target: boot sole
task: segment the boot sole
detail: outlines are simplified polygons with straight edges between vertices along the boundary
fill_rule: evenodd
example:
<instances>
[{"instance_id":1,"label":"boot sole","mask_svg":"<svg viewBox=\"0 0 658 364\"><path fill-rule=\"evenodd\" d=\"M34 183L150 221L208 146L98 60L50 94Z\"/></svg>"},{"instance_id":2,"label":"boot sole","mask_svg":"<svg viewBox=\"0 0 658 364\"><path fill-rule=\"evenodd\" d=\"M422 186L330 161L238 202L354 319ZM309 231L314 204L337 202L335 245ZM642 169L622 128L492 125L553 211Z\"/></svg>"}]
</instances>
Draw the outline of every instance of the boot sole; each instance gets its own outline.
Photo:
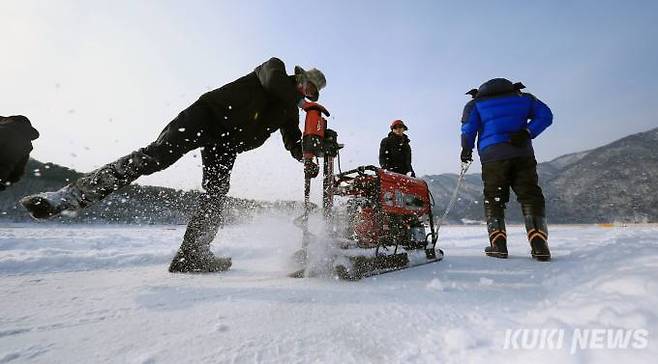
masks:
<instances>
[{"instance_id":1,"label":"boot sole","mask_svg":"<svg viewBox=\"0 0 658 364\"><path fill-rule=\"evenodd\" d=\"M549 255L532 255L532 258L538 261L547 262L551 260L551 256Z\"/></svg>"},{"instance_id":2,"label":"boot sole","mask_svg":"<svg viewBox=\"0 0 658 364\"><path fill-rule=\"evenodd\" d=\"M221 273L229 270L231 268L229 267L211 271L199 270L169 270L170 273L187 274L206 274Z\"/></svg>"},{"instance_id":3,"label":"boot sole","mask_svg":"<svg viewBox=\"0 0 658 364\"><path fill-rule=\"evenodd\" d=\"M226 263L221 266L213 267L217 269L208 270L192 268L184 266L180 267L174 266L176 265L170 264L168 271L171 273L197 274L203 274L220 273L229 270L232 265L232 261L230 258L226 258Z\"/></svg>"},{"instance_id":4,"label":"boot sole","mask_svg":"<svg viewBox=\"0 0 658 364\"><path fill-rule=\"evenodd\" d=\"M492 257L503 259L507 259L508 257L508 253L492 252L485 252L485 253L487 256Z\"/></svg>"},{"instance_id":5,"label":"boot sole","mask_svg":"<svg viewBox=\"0 0 658 364\"><path fill-rule=\"evenodd\" d=\"M227 271L230 269L230 266L223 268L219 269L210 271L206 270L181 270L169 269L170 274L171 273L192 274L208 274L219 273Z\"/></svg>"}]
</instances>

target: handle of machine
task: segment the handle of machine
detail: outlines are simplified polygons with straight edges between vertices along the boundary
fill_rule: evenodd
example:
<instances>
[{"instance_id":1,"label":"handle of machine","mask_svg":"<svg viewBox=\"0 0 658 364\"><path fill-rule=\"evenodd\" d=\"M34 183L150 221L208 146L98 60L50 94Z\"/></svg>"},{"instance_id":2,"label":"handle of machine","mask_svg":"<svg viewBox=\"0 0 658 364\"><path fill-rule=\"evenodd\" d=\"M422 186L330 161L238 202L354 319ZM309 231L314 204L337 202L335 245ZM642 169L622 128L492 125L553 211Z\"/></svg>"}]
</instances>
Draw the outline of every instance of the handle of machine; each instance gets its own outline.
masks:
<instances>
[{"instance_id":1,"label":"handle of machine","mask_svg":"<svg viewBox=\"0 0 658 364\"><path fill-rule=\"evenodd\" d=\"M440 228L445 222L447 216L454 205L456 201L460 189L466 174L470 166L471 161L466 162L461 162L461 169L455 189L443 215L442 216L437 227L437 233Z\"/></svg>"},{"instance_id":2,"label":"handle of machine","mask_svg":"<svg viewBox=\"0 0 658 364\"><path fill-rule=\"evenodd\" d=\"M434 227L434 221L432 211L430 208L430 228L431 232L426 236L426 241L432 235L432 244L436 244L438 240L440 227L444 224L447 216L454 205L456 201L460 189L466 174L470 166L471 162L462 162L460 172L455 189L449 202L435 230ZM434 203L434 197L430 191L430 195L432 200L432 206Z\"/></svg>"}]
</instances>

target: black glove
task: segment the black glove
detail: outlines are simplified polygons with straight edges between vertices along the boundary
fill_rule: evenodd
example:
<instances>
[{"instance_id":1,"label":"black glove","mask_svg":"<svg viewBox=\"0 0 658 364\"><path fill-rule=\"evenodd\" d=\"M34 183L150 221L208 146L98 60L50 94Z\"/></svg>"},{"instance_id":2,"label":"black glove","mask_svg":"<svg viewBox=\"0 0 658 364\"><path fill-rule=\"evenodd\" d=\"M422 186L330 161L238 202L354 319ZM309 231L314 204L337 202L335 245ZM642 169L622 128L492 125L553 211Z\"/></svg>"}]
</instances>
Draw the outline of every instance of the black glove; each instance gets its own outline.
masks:
<instances>
[{"instance_id":1,"label":"black glove","mask_svg":"<svg viewBox=\"0 0 658 364\"><path fill-rule=\"evenodd\" d=\"M526 145L529 139L530 139L530 135L528 131L525 129L522 130L514 133L510 135L510 144L519 147Z\"/></svg>"},{"instance_id":2,"label":"black glove","mask_svg":"<svg viewBox=\"0 0 658 364\"><path fill-rule=\"evenodd\" d=\"M462 162L466 163L469 162L473 161L472 154L472 150L470 149L462 149L460 157Z\"/></svg>"},{"instance_id":3,"label":"black glove","mask_svg":"<svg viewBox=\"0 0 658 364\"><path fill-rule=\"evenodd\" d=\"M25 167L29 159L29 154L33 148L31 141L39 137L38 131L31 126L29 119L24 116L18 115L19 116L0 117L0 191L5 189L8 185L18 182L24 173Z\"/></svg>"},{"instance_id":4,"label":"black glove","mask_svg":"<svg viewBox=\"0 0 658 364\"><path fill-rule=\"evenodd\" d=\"M310 179L317 177L319 173L319 166L310 159L306 159L304 162L304 170L305 178Z\"/></svg>"},{"instance_id":5,"label":"black glove","mask_svg":"<svg viewBox=\"0 0 658 364\"><path fill-rule=\"evenodd\" d=\"M299 143L297 143L290 149L290 153L293 158L299 161L301 161L303 158L303 153L301 143L300 141Z\"/></svg>"}]
</instances>

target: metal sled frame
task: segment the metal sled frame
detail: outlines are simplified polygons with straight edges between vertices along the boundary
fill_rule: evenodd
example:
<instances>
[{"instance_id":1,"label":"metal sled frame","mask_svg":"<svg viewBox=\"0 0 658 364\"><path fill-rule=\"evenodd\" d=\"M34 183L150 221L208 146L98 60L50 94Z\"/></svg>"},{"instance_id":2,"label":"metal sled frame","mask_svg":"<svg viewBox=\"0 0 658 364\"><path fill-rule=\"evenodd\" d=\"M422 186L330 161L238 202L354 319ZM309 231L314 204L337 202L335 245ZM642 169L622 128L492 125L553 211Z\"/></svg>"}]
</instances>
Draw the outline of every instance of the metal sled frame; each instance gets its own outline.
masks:
<instances>
[{"instance_id":1,"label":"metal sled frame","mask_svg":"<svg viewBox=\"0 0 658 364\"><path fill-rule=\"evenodd\" d=\"M433 198L428 192L427 200L429 204L426 214L429 221L430 232L425 236L425 261L410 261L407 252L398 252L401 247L406 250L414 250L419 247L405 246L399 241L391 241L387 239L379 239L375 248L361 249L364 253L374 249L374 255L370 256L366 254L348 257L350 265L340 264L335 266L335 275L340 279L357 280L367 277L440 261L443 257L443 251L435 249L438 238L438 232L435 226L432 212ZM324 191L330 195L324 198L333 200L333 196L364 196L375 208L377 224L382 227L387 222L388 216L385 212L385 208L380 197L382 186L379 173L380 169L371 165L356 168L333 176L333 187ZM352 185L360 176L365 183L362 187ZM392 255L387 253L392 248Z\"/></svg>"}]
</instances>

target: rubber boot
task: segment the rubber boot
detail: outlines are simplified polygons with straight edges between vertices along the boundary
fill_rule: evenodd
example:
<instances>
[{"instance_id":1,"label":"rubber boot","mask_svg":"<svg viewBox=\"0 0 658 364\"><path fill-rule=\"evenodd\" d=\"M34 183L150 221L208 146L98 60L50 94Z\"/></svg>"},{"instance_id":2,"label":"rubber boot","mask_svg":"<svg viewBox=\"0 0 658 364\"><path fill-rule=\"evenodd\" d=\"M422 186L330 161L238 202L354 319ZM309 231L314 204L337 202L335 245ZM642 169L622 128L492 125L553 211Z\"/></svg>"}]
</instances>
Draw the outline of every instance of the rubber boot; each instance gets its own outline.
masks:
<instances>
[{"instance_id":1,"label":"rubber boot","mask_svg":"<svg viewBox=\"0 0 658 364\"><path fill-rule=\"evenodd\" d=\"M490 246L485 248L485 253L487 256L499 258L507 258L508 256L506 230L504 217L492 217L487 217L487 230L488 230Z\"/></svg>"},{"instance_id":2,"label":"rubber boot","mask_svg":"<svg viewBox=\"0 0 658 364\"><path fill-rule=\"evenodd\" d=\"M231 267L232 263L231 258L227 257L217 257L210 251L210 245L217 233L222 222L222 213L225 202L225 196L212 196L206 193L200 196L199 206L193 216L188 225L181 246L178 250L169 267L169 272L176 273L209 273L225 271Z\"/></svg>"},{"instance_id":3,"label":"rubber boot","mask_svg":"<svg viewBox=\"0 0 658 364\"><path fill-rule=\"evenodd\" d=\"M44 219L54 217L66 211L73 212L89 206L101 200L111 193L129 184L142 175L152 173L159 170L157 162L151 157L141 151L136 151L83 176L74 182L54 192L46 192L24 197L20 201L35 219Z\"/></svg>"},{"instance_id":4,"label":"rubber boot","mask_svg":"<svg viewBox=\"0 0 658 364\"><path fill-rule=\"evenodd\" d=\"M526 229L528 238L531 248L531 254L533 258L539 261L547 261L551 260L551 254L548 245L548 233L546 219L544 216L528 215L524 216Z\"/></svg>"}]
</instances>

